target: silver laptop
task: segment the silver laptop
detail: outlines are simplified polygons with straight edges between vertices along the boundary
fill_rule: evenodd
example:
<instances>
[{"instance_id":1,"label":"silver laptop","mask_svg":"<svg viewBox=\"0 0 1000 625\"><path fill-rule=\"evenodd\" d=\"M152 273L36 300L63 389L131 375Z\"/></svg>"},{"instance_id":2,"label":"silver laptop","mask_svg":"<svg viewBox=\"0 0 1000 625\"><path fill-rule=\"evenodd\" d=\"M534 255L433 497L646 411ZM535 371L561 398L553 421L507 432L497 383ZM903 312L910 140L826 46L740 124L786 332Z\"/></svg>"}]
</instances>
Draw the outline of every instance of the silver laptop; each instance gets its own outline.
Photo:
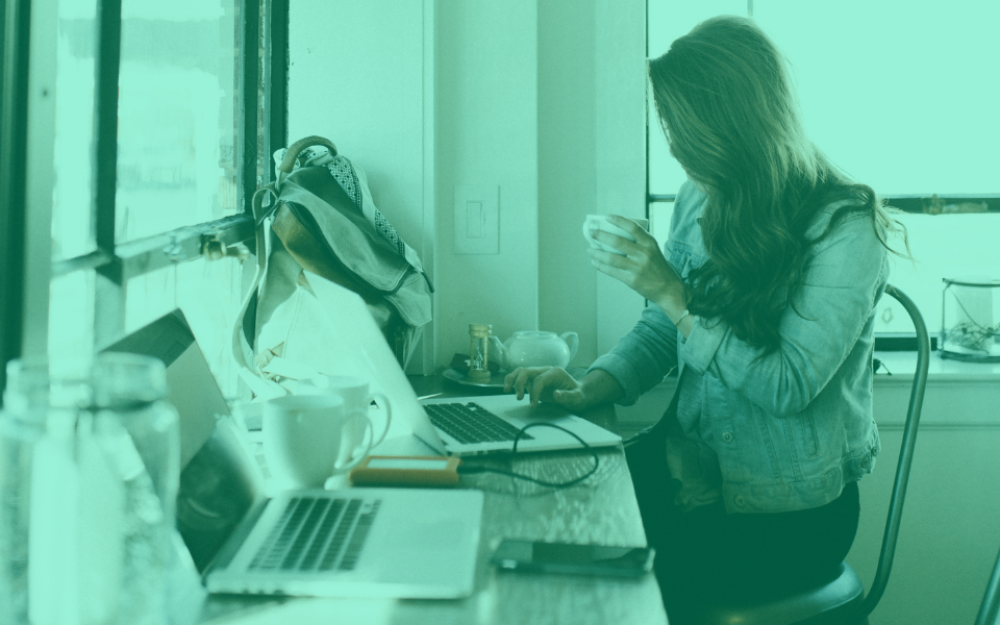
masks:
<instances>
[{"instance_id":1,"label":"silver laptop","mask_svg":"<svg viewBox=\"0 0 1000 625\"><path fill-rule=\"evenodd\" d=\"M613 446L621 443L621 437L556 405L540 403L536 408L530 408L527 399L519 402L514 395L495 395L491 396L427 399L422 402L422 406L435 429L438 437L448 453L456 455L470 455L511 451L515 437L522 428L526 428L517 441L517 452L546 451L581 448L584 442L591 447Z\"/></svg>"},{"instance_id":2,"label":"silver laptop","mask_svg":"<svg viewBox=\"0 0 1000 625\"><path fill-rule=\"evenodd\" d=\"M389 439L411 433L440 454L462 455L512 451L514 434L526 425L538 423L554 424L571 432L593 447L613 446L621 443L621 437L557 406L541 404L531 409L527 400L518 401L514 395L505 395L419 400L360 296L327 280L315 279L307 272L315 295L330 318L324 339L324 351L317 350L311 345L286 344L283 357L275 358L264 368L265 372L294 379L306 379L317 374L357 376L368 379L372 390L387 394L392 406L392 425L383 448L375 447L375 454L394 448ZM576 449L584 447L576 437L553 427L536 426L528 429L518 442L518 452Z\"/></svg>"},{"instance_id":3,"label":"silver laptop","mask_svg":"<svg viewBox=\"0 0 1000 625\"><path fill-rule=\"evenodd\" d=\"M181 312L175 311L110 347L108 351L124 351L155 356L166 362L171 398L180 415L182 446L182 469L177 508L179 530L210 592L326 596L415 598L455 598L469 596L473 590L483 499L482 492L470 490L392 489L303 490L286 492L272 498L264 497L261 470L234 420Z\"/></svg>"}]
</instances>

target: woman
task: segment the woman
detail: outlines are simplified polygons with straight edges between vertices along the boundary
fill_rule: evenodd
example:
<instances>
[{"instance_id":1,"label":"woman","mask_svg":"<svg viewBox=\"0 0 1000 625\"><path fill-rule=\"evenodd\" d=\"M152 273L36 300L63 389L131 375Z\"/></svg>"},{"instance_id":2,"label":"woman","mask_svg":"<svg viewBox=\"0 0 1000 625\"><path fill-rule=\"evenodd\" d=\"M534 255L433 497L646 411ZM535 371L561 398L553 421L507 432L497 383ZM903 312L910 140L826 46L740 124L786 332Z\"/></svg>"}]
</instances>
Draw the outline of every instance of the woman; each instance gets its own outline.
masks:
<instances>
[{"instance_id":1,"label":"woman","mask_svg":"<svg viewBox=\"0 0 1000 625\"><path fill-rule=\"evenodd\" d=\"M688 597L757 596L832 579L855 537L859 511L857 481L872 469L879 445L871 402L874 310L888 280L886 233L896 228L871 188L850 182L804 137L782 58L769 39L748 18L722 17L708 20L674 42L667 53L649 63L649 75L658 113L672 151L691 179L678 192L668 241L662 253L652 237L625 218L608 219L634 236L635 242L601 231L593 236L626 256L590 249L593 266L631 287L650 302L637 326L577 382L560 368L517 369L506 378L505 389L577 410L612 401L628 406L676 367L679 371L676 396L660 423L626 451L650 544L658 549L657 568L668 609L675 610Z\"/></svg>"}]
</instances>

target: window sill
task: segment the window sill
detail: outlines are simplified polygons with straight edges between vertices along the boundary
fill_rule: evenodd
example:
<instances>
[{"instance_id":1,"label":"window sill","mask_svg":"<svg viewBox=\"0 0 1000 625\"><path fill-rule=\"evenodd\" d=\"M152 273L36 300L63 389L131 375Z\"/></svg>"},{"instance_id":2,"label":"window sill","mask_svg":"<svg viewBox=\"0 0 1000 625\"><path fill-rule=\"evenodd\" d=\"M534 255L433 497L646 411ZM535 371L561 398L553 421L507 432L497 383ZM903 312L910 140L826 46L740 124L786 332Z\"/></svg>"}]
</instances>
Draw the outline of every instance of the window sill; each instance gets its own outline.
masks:
<instances>
[{"instance_id":1,"label":"window sill","mask_svg":"<svg viewBox=\"0 0 1000 625\"><path fill-rule=\"evenodd\" d=\"M1000 363L983 363L965 362L941 358L940 353L935 351L930 355L928 370L928 381L941 382L1000 382ZM910 382L916 367L917 355L916 351L875 351L874 356L882 362L883 366L876 375L876 385L895 379Z\"/></svg>"}]
</instances>

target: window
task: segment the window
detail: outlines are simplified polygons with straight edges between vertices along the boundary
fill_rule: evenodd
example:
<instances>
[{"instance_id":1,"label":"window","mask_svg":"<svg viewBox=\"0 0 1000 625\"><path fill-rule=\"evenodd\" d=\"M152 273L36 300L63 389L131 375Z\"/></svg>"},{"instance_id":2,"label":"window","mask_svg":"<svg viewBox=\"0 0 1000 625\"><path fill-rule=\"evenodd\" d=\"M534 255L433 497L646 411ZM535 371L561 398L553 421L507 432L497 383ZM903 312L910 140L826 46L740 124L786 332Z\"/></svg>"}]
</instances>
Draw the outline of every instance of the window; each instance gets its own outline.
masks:
<instances>
[{"instance_id":1,"label":"window","mask_svg":"<svg viewBox=\"0 0 1000 625\"><path fill-rule=\"evenodd\" d=\"M17 7L6 13L50 11L53 62L39 70L55 87L52 125L51 280L47 287L48 323L17 319L18 303L9 298L0 305L0 321L16 321L20 327L47 326L47 350L50 360L70 358L92 352L177 307L182 308L225 394L234 395L239 391L226 339L244 292L242 244L252 245L254 230L248 204L255 188L270 177L270 148L285 142L288 0L58 0L55 6L24 0L2 0ZM1 164L4 183L2 200L17 199L8 182L26 176L13 165L17 146L4 143ZM6 203L0 212L4 225L34 219L24 201ZM3 128L16 127L14 90L4 89ZM29 24L3 22L4 37L26 37ZM46 282L25 279L23 302L36 298ZM208 241L220 241L228 254L215 261L203 252ZM19 68L15 59L3 67L6 87L9 68L26 81L27 64ZM4 337L3 360L20 355L15 341ZM19 270L5 257L3 270Z\"/></svg>"},{"instance_id":2,"label":"window","mask_svg":"<svg viewBox=\"0 0 1000 625\"><path fill-rule=\"evenodd\" d=\"M834 3L805 3L792 0L740 0L685 3L674 0L648 0L648 54L652 57L665 53L672 41L706 18L720 14L752 15L790 61L808 136L846 173L876 189L889 204L906 211L898 217L908 230L914 262L894 257L890 281L916 301L932 334L941 328L943 277L1000 277L1000 250L995 243L1000 227L1000 156L993 147L1000 141L1000 118L995 104L1000 92L1000 44L994 34L1000 22L1000 4L961 0L923 12L902 1L879 3L851 0ZM685 174L670 155L650 102L648 147L649 212L655 236L665 239L674 195ZM876 332L913 332L909 319L899 305L885 297L877 313Z\"/></svg>"}]
</instances>

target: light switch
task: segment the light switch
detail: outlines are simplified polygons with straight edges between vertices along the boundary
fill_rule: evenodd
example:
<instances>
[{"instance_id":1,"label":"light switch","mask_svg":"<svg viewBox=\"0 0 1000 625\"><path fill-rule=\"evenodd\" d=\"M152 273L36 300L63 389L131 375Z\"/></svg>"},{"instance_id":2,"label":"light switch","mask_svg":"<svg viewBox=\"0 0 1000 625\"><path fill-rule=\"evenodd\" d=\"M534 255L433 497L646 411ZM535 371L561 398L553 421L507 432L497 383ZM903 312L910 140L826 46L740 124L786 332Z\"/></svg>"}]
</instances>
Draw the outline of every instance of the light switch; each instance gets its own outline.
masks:
<instances>
[{"instance_id":1,"label":"light switch","mask_svg":"<svg viewBox=\"0 0 1000 625\"><path fill-rule=\"evenodd\" d=\"M484 217L483 212L482 202L470 202L466 202L467 216L467 238L483 239L484 235L483 222Z\"/></svg>"},{"instance_id":2,"label":"light switch","mask_svg":"<svg viewBox=\"0 0 1000 625\"><path fill-rule=\"evenodd\" d=\"M454 224L453 228L454 242L454 250L456 254L499 254L499 187L494 185L456 185L454 191Z\"/></svg>"}]
</instances>

